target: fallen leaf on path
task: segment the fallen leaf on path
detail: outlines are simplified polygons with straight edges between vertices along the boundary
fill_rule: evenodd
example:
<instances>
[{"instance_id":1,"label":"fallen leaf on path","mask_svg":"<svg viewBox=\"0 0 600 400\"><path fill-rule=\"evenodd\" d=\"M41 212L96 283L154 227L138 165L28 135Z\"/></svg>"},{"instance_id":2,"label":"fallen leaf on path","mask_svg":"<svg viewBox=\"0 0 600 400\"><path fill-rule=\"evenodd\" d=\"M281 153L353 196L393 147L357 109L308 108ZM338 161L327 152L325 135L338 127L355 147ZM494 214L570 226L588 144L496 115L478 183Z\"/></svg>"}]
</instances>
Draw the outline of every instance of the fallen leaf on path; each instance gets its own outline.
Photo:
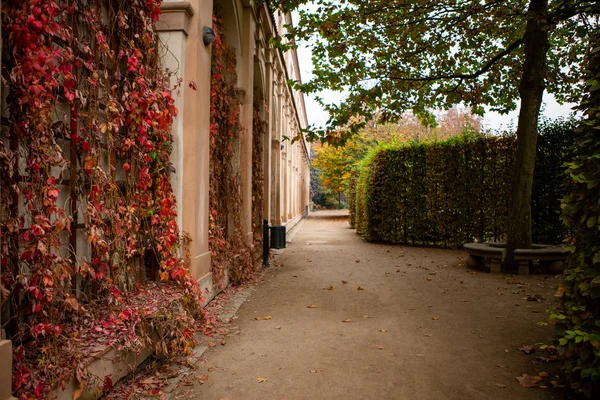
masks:
<instances>
[{"instance_id":1,"label":"fallen leaf on path","mask_svg":"<svg viewBox=\"0 0 600 400\"><path fill-rule=\"evenodd\" d=\"M384 333L387 332L387 329L383 329L383 328L378 331Z\"/></svg>"},{"instance_id":2,"label":"fallen leaf on path","mask_svg":"<svg viewBox=\"0 0 600 400\"><path fill-rule=\"evenodd\" d=\"M560 286L557 291L554 295L554 297L563 297L564 293L566 292L567 288L566 286Z\"/></svg>"},{"instance_id":3,"label":"fallen leaf on path","mask_svg":"<svg viewBox=\"0 0 600 400\"><path fill-rule=\"evenodd\" d=\"M334 290L334 287L333 286L329 286L329 287L323 289L326 290Z\"/></svg>"},{"instance_id":4,"label":"fallen leaf on path","mask_svg":"<svg viewBox=\"0 0 600 400\"><path fill-rule=\"evenodd\" d=\"M379 350L383 350L385 348L382 346L377 346L378 351Z\"/></svg>"},{"instance_id":5,"label":"fallen leaf on path","mask_svg":"<svg viewBox=\"0 0 600 400\"><path fill-rule=\"evenodd\" d=\"M255 317L255 320L271 320L272 318L272 316L268 315L267 316L261 317Z\"/></svg>"},{"instance_id":6,"label":"fallen leaf on path","mask_svg":"<svg viewBox=\"0 0 600 400\"><path fill-rule=\"evenodd\" d=\"M432 281L432 278L427 278L426 277L427 281Z\"/></svg>"},{"instance_id":7,"label":"fallen leaf on path","mask_svg":"<svg viewBox=\"0 0 600 400\"><path fill-rule=\"evenodd\" d=\"M297 275L293 275L294 278L298 278L298 276Z\"/></svg>"},{"instance_id":8,"label":"fallen leaf on path","mask_svg":"<svg viewBox=\"0 0 600 400\"><path fill-rule=\"evenodd\" d=\"M343 280L342 281L341 280L342 284L347 284L347 281Z\"/></svg>"},{"instance_id":9,"label":"fallen leaf on path","mask_svg":"<svg viewBox=\"0 0 600 400\"><path fill-rule=\"evenodd\" d=\"M534 346L527 345L529 346L524 345L518 348L518 349L526 354L530 354L536 351Z\"/></svg>"},{"instance_id":10,"label":"fallen leaf on path","mask_svg":"<svg viewBox=\"0 0 600 400\"><path fill-rule=\"evenodd\" d=\"M358 259L355 260L356 263L360 263L360 260Z\"/></svg>"},{"instance_id":11,"label":"fallen leaf on path","mask_svg":"<svg viewBox=\"0 0 600 400\"><path fill-rule=\"evenodd\" d=\"M439 320L439 316L434 316L433 315L432 320L438 321L436 320Z\"/></svg>"},{"instance_id":12,"label":"fallen leaf on path","mask_svg":"<svg viewBox=\"0 0 600 400\"><path fill-rule=\"evenodd\" d=\"M527 301L531 301L542 302L544 299L541 295L537 294L536 295L527 297Z\"/></svg>"},{"instance_id":13,"label":"fallen leaf on path","mask_svg":"<svg viewBox=\"0 0 600 400\"><path fill-rule=\"evenodd\" d=\"M494 384L499 388L506 388L506 385L498 383Z\"/></svg>"},{"instance_id":14,"label":"fallen leaf on path","mask_svg":"<svg viewBox=\"0 0 600 400\"><path fill-rule=\"evenodd\" d=\"M316 370L310 370L310 373L318 373L318 371Z\"/></svg>"},{"instance_id":15,"label":"fallen leaf on path","mask_svg":"<svg viewBox=\"0 0 600 400\"><path fill-rule=\"evenodd\" d=\"M538 375L541 377L549 377L549 373L548 373L544 371L540 372Z\"/></svg>"},{"instance_id":16,"label":"fallen leaf on path","mask_svg":"<svg viewBox=\"0 0 600 400\"><path fill-rule=\"evenodd\" d=\"M358 285L357 290L364 291L365 289L363 287L359 286Z\"/></svg>"},{"instance_id":17,"label":"fallen leaf on path","mask_svg":"<svg viewBox=\"0 0 600 400\"><path fill-rule=\"evenodd\" d=\"M341 321L345 323L352 322L352 320L350 319L345 319Z\"/></svg>"},{"instance_id":18,"label":"fallen leaf on path","mask_svg":"<svg viewBox=\"0 0 600 400\"><path fill-rule=\"evenodd\" d=\"M522 387L530 388L539 386L539 382L542 381L542 378L538 376L531 376L527 374L523 375L515 378L519 381L519 382Z\"/></svg>"},{"instance_id":19,"label":"fallen leaf on path","mask_svg":"<svg viewBox=\"0 0 600 400\"><path fill-rule=\"evenodd\" d=\"M310 304L312 305L308 305L307 308L316 308L318 307L314 304Z\"/></svg>"},{"instance_id":20,"label":"fallen leaf on path","mask_svg":"<svg viewBox=\"0 0 600 400\"><path fill-rule=\"evenodd\" d=\"M208 375L204 374L202 375L196 376L196 378L199 382L201 385L209 378Z\"/></svg>"},{"instance_id":21,"label":"fallen leaf on path","mask_svg":"<svg viewBox=\"0 0 600 400\"><path fill-rule=\"evenodd\" d=\"M163 381L159 379L155 378L148 378L140 382L143 385L154 385L163 383Z\"/></svg>"},{"instance_id":22,"label":"fallen leaf on path","mask_svg":"<svg viewBox=\"0 0 600 400\"><path fill-rule=\"evenodd\" d=\"M424 334L424 336L428 337L432 337L432 334Z\"/></svg>"},{"instance_id":23,"label":"fallen leaf on path","mask_svg":"<svg viewBox=\"0 0 600 400\"><path fill-rule=\"evenodd\" d=\"M216 346L214 342L210 342L209 341L208 346L212 348Z\"/></svg>"},{"instance_id":24,"label":"fallen leaf on path","mask_svg":"<svg viewBox=\"0 0 600 400\"><path fill-rule=\"evenodd\" d=\"M267 379L265 378L260 378L260 377L255 380L259 383L263 383L267 381Z\"/></svg>"}]
</instances>

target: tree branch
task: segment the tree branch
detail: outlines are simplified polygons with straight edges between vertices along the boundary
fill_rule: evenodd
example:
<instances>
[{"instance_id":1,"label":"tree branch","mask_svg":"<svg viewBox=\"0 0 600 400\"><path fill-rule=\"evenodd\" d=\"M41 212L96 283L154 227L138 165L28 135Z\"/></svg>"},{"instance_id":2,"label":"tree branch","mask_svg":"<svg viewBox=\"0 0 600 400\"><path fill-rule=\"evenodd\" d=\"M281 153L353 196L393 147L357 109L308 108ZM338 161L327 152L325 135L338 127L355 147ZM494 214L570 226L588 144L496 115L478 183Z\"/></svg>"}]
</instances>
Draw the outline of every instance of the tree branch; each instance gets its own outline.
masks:
<instances>
[{"instance_id":1,"label":"tree branch","mask_svg":"<svg viewBox=\"0 0 600 400\"><path fill-rule=\"evenodd\" d=\"M519 38L504 50L488 61L482 68L475 72L468 74L458 74L438 75L415 78L407 78L388 76L389 79L401 81L432 81L448 79L474 79L485 73L492 68L493 65L501 59L515 50L523 44L523 38Z\"/></svg>"}]
</instances>

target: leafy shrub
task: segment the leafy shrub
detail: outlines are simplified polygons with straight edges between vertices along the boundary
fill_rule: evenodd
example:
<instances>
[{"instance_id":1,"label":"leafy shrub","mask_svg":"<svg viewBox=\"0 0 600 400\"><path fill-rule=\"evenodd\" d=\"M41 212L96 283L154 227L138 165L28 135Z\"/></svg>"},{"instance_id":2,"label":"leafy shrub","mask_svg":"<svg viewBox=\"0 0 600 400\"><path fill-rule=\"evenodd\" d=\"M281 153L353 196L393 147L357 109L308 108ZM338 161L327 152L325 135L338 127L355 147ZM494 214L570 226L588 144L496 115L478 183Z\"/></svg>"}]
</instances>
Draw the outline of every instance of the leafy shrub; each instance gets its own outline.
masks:
<instances>
[{"instance_id":1,"label":"leafy shrub","mask_svg":"<svg viewBox=\"0 0 600 400\"><path fill-rule=\"evenodd\" d=\"M557 347L558 352L563 358L563 370L567 383L571 389L590 398L598 398L600 394L600 138L598 133L600 126L600 91L598 85L600 78L600 47L596 47L592 56L587 77L588 93L584 98L580 107L586 117L578 129L573 161L566 164L571 181L571 193L563 199L563 220L572 233L568 240L572 253L569 258L557 296L561 297L562 307L551 315L551 321L556 322L559 332Z\"/></svg>"},{"instance_id":2,"label":"leafy shrub","mask_svg":"<svg viewBox=\"0 0 600 400\"><path fill-rule=\"evenodd\" d=\"M511 180L511 171L516 145L514 137L508 135L497 137L466 131L463 135L442 142L422 143L386 144L374 149L363 161L356 183L351 185L349 192L355 195L351 218L360 234L369 240L379 240L392 243L414 244L448 247L459 247L466 242L502 239L506 229ZM544 123L541 129L538 157L540 168L536 172L533 196L534 212L533 231L534 241L555 243L565 236L566 230L560 223L560 197L565 194L568 186L565 177L558 170L568 155L567 149L572 142L572 124L568 122Z\"/></svg>"}]
</instances>

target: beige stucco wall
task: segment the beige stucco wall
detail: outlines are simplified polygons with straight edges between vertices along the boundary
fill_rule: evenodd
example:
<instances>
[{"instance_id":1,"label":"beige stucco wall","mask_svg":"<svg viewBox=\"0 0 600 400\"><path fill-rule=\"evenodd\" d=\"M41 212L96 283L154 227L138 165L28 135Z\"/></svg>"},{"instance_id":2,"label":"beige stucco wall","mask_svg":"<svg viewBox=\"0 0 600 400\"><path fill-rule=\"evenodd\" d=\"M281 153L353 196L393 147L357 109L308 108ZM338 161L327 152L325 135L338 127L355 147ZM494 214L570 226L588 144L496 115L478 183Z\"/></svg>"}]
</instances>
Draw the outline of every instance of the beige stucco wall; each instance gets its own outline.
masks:
<instances>
[{"instance_id":1,"label":"beige stucco wall","mask_svg":"<svg viewBox=\"0 0 600 400\"><path fill-rule=\"evenodd\" d=\"M287 79L300 79L296 56L294 52L284 54L270 45L269 40L275 35L278 18L284 22L289 16L272 16L265 3L248 0L214 0L225 11L225 37L229 45L235 47L238 58L237 72L242 104L240 119L242 133L239 149L239 165L241 174L242 212L241 219L246 242L252 244L252 125L254 89L261 90L264 96L264 119L266 130L264 141L263 167L265 172L264 197L264 215L272 225L291 224L296 222L308 204L309 149L304 139L292 143L282 138L296 136L307 124L303 96L291 90L287 84ZM189 2L164 1L162 18L155 26L169 53L164 59L166 68L177 72L177 78L182 79L181 96L176 99L180 113L174 124L175 147L172 160L177 170L173 183L179 203L181 228L191 236L192 273L209 293L209 299L216 293L210 272L210 254L208 248L208 227L210 88L211 45L205 46L202 40L203 26L212 26L213 0L190 0ZM190 88L190 82L195 82L196 90Z\"/></svg>"}]
</instances>

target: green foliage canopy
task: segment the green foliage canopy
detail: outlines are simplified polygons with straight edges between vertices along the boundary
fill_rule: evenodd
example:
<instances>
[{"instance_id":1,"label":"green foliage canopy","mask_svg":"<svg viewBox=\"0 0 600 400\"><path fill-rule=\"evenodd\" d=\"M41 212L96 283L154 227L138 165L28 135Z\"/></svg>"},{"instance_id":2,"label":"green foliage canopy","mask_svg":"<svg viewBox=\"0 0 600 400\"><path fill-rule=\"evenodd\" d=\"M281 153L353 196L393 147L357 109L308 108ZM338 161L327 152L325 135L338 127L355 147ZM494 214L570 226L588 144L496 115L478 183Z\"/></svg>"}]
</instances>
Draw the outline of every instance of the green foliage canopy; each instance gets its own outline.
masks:
<instances>
[{"instance_id":1,"label":"green foliage canopy","mask_svg":"<svg viewBox=\"0 0 600 400\"><path fill-rule=\"evenodd\" d=\"M314 76L309 82L295 85L306 93L316 93L327 89L347 92L347 98L339 104L323 104L330 115L328 130L349 126L354 133L361 128L364 120L352 118L362 116L369 120L375 111L379 111L383 120L397 120L405 110L413 110L417 114L426 114L427 107L447 109L462 102L478 114L482 114L485 106L502 113L515 109L524 59L523 47L529 1L523 0L314 0L307 6L308 0L273 0L274 4L285 9L299 8L298 27L288 27L287 44L297 40L312 44ZM547 54L546 90L556 96L559 101L570 99L569 94L581 92L580 65L585 55L590 34L597 30L600 7L596 1L574 0L550 0L542 25L549 33L550 48ZM308 133L314 137L327 135L325 131Z\"/></svg>"}]
</instances>

